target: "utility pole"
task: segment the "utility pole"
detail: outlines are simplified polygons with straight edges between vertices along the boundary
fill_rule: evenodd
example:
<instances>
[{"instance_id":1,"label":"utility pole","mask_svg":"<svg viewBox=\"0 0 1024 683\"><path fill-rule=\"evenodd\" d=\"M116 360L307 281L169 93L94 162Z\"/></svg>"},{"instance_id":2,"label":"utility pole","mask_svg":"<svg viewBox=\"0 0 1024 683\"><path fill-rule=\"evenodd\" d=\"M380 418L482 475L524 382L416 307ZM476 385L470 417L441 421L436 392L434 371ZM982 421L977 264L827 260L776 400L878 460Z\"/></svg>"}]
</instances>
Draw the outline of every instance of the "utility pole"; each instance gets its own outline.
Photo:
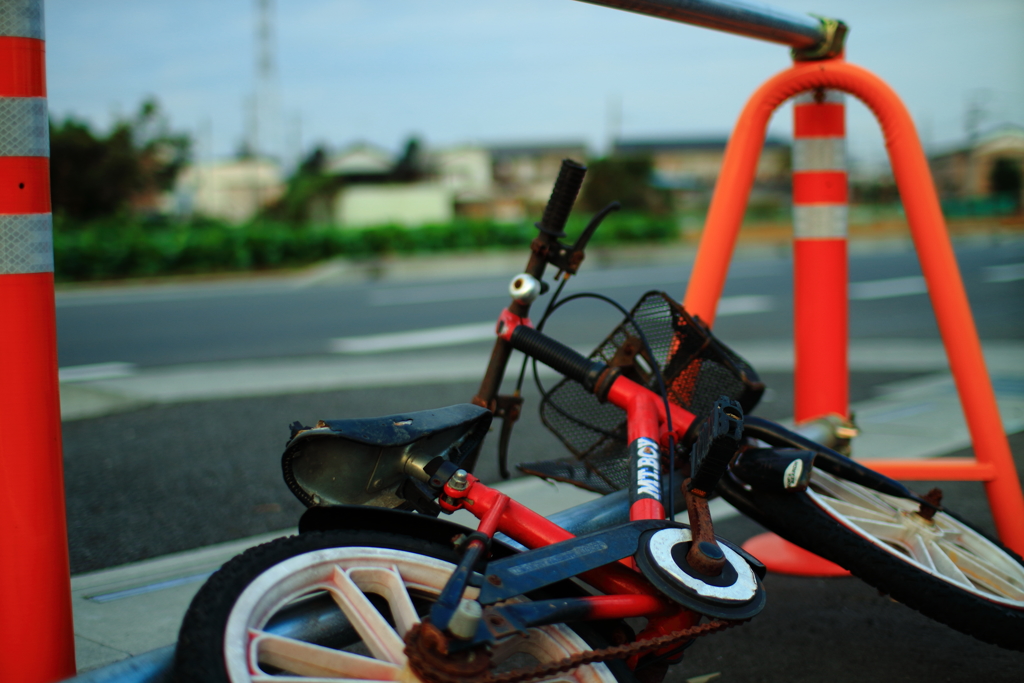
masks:
<instances>
[{"instance_id":1,"label":"utility pole","mask_svg":"<svg viewBox=\"0 0 1024 683\"><path fill-rule=\"evenodd\" d=\"M254 183L257 214L264 204L259 163L260 159L277 156L279 150L278 115L274 53L273 16L273 0L256 0L256 86L253 104L250 148L254 158Z\"/></svg>"}]
</instances>

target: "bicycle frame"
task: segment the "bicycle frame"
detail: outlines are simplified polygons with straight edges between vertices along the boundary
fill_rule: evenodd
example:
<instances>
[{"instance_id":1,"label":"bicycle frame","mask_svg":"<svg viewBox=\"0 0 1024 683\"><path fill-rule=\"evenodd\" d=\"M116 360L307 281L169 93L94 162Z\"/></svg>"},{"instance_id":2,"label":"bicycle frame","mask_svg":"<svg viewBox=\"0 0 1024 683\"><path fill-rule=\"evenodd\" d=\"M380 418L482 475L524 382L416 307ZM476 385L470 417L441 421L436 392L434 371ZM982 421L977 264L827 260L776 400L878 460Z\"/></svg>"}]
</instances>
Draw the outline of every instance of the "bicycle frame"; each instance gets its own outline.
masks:
<instances>
[{"instance_id":1,"label":"bicycle frame","mask_svg":"<svg viewBox=\"0 0 1024 683\"><path fill-rule=\"evenodd\" d=\"M695 625L701 620L701 615L671 601L649 583L641 574L619 562L614 562L579 575L582 580L606 594L573 599L571 614L559 613L562 619L594 620L648 617L648 623L640 637L655 637ZM472 475L468 475L468 484L463 490L455 490L450 484L445 486L445 496L441 500L441 508L447 512L465 509L481 520L479 531L493 537L494 532L500 532L532 549L554 544L576 538L573 534L502 493L482 483Z\"/></svg>"},{"instance_id":2,"label":"bicycle frame","mask_svg":"<svg viewBox=\"0 0 1024 683\"><path fill-rule=\"evenodd\" d=\"M602 379L609 383L605 391L606 400L626 412L633 473L629 519L633 521L665 519L665 509L662 503L661 464L659 447L670 448L681 439L695 421L694 415L678 406L664 401L657 394L608 368L604 368L600 378L590 383L599 388ZM643 635L653 637L696 625L702 615L670 600L637 571L632 557L579 573L581 579L606 595L573 599L567 610L576 619L599 619L647 617L649 621ZM448 514L463 508L481 520L477 533L489 538L499 531L529 549L536 549L574 539L573 534L466 473L456 487L451 480L445 485L438 504ZM585 368L586 360L570 358L573 352L532 329L528 321L506 309L499 318L499 340L525 351L520 326L529 329L529 344L540 344L539 350L554 354L581 379L580 374L596 374L596 368ZM466 552L476 558L483 549L483 543L475 538ZM461 578L453 578L452 602L458 594ZM552 357L526 352L543 361L551 362ZM566 610L561 610L560 618L567 618ZM442 608L445 616L451 608Z\"/></svg>"}]
</instances>

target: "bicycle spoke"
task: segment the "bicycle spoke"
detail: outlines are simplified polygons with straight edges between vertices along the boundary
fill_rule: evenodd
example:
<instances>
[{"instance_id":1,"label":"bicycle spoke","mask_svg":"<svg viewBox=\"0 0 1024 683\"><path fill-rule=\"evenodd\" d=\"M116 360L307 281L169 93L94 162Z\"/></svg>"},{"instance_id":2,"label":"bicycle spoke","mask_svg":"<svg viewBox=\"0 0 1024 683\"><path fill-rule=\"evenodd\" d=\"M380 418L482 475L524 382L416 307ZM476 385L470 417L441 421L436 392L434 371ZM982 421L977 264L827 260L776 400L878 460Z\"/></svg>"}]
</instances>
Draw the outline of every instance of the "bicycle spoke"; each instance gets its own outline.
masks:
<instances>
[{"instance_id":1,"label":"bicycle spoke","mask_svg":"<svg viewBox=\"0 0 1024 683\"><path fill-rule=\"evenodd\" d=\"M402 669L394 664L265 632L251 629L249 635L253 638L252 651L260 664L272 666L303 677L327 677L371 681L396 681ZM280 676L268 676L267 680L282 681Z\"/></svg>"},{"instance_id":2,"label":"bicycle spoke","mask_svg":"<svg viewBox=\"0 0 1024 683\"><path fill-rule=\"evenodd\" d=\"M939 541L932 544L933 551L932 555L937 571L948 580L965 586L969 588L972 587L972 582L961 570L955 558L950 556L950 550L954 549L947 544Z\"/></svg>"},{"instance_id":3,"label":"bicycle spoke","mask_svg":"<svg viewBox=\"0 0 1024 683\"><path fill-rule=\"evenodd\" d=\"M935 562L933 561L928 541L919 534L911 534L907 540L907 547L910 551L911 557L930 571L934 573L939 573L936 569Z\"/></svg>"},{"instance_id":4,"label":"bicycle spoke","mask_svg":"<svg viewBox=\"0 0 1024 683\"><path fill-rule=\"evenodd\" d=\"M846 517L878 521L888 523L893 521L896 513L890 510L880 510L863 507L847 501L838 499L829 499L829 505Z\"/></svg>"},{"instance_id":5,"label":"bicycle spoke","mask_svg":"<svg viewBox=\"0 0 1024 683\"><path fill-rule=\"evenodd\" d=\"M815 469L812 475L812 484L820 489L819 492L838 500L845 501L862 508L891 511L895 512L899 508L886 499L869 490L832 477Z\"/></svg>"},{"instance_id":6,"label":"bicycle spoke","mask_svg":"<svg viewBox=\"0 0 1024 683\"><path fill-rule=\"evenodd\" d=\"M947 542L938 544L947 553L952 561L976 584L999 596L1008 598L1013 600L1024 601L1024 586L1018 576L1016 582L1009 576L999 574L989 565L966 549Z\"/></svg>"},{"instance_id":7,"label":"bicycle spoke","mask_svg":"<svg viewBox=\"0 0 1024 683\"><path fill-rule=\"evenodd\" d=\"M998 548L978 533L949 515L940 512L931 520L926 520L918 514L919 504L914 501L880 493L814 469L809 495L839 520L896 554L908 557L932 574L961 587L989 598L1024 603L1024 568L1011 560Z\"/></svg>"},{"instance_id":8,"label":"bicycle spoke","mask_svg":"<svg viewBox=\"0 0 1024 683\"><path fill-rule=\"evenodd\" d=\"M336 565L333 575L333 587L328 589L338 605L350 620L366 645L375 657L400 665L405 664L404 643L395 630L384 618L352 580L344 569Z\"/></svg>"},{"instance_id":9,"label":"bicycle spoke","mask_svg":"<svg viewBox=\"0 0 1024 683\"><path fill-rule=\"evenodd\" d=\"M908 531L905 526L893 521L885 522L881 522L873 520L853 517L847 517L847 519L855 524L866 532L874 536L883 541L897 544L901 547L907 543Z\"/></svg>"},{"instance_id":10,"label":"bicycle spoke","mask_svg":"<svg viewBox=\"0 0 1024 683\"><path fill-rule=\"evenodd\" d=\"M994 546L985 539L972 533L960 525L946 523L941 525L944 532L943 541L957 548L969 552L992 569L1024 588L1024 569L1018 564L1013 562L1004 555Z\"/></svg>"},{"instance_id":11,"label":"bicycle spoke","mask_svg":"<svg viewBox=\"0 0 1024 683\"><path fill-rule=\"evenodd\" d=\"M398 568L393 565L389 567L363 567L350 569L348 573L350 578L362 591L381 595L388 603L395 621L395 628L398 634L403 637L411 627L420 622L419 618Z\"/></svg>"},{"instance_id":12,"label":"bicycle spoke","mask_svg":"<svg viewBox=\"0 0 1024 683\"><path fill-rule=\"evenodd\" d=\"M537 629L530 629L525 636L504 644L495 653L501 652L502 658L525 655L541 662L562 660L584 644L575 634L549 627L542 627ZM569 673L562 674L555 678L545 679L544 683L594 683L605 679L594 666L582 666Z\"/></svg>"}]
</instances>

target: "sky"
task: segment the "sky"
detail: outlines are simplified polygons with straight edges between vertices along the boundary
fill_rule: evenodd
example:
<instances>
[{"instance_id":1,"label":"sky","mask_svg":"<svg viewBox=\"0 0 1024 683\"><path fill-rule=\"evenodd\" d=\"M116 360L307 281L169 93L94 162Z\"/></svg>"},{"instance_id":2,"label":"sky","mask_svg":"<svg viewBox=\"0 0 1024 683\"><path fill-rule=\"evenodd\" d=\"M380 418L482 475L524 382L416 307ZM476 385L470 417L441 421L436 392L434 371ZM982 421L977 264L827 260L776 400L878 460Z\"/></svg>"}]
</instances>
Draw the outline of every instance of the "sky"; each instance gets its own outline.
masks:
<instances>
[{"instance_id":1,"label":"sky","mask_svg":"<svg viewBox=\"0 0 1024 683\"><path fill-rule=\"evenodd\" d=\"M758 85L792 63L784 46L569 0L273 0L276 114L261 120L263 146L292 159L321 143L336 149L360 140L397 152L412 134L430 146L583 141L600 154L616 129L624 139L728 135L745 101ZM45 0L49 109L55 121L71 115L105 130L116 117L132 114L147 96L161 102L173 129L193 134L198 159L224 158L238 150L245 136L256 89L256 0ZM850 26L846 59L878 74L902 96L929 151L953 147L965 140L965 113L971 103L982 113L982 129L1006 123L1024 126L1024 0L772 0L770 6L798 14L812 13L842 19ZM865 169L885 166L883 140L869 111L854 100L848 106L848 146L852 162ZM773 118L769 134L790 136L792 114L783 106Z\"/></svg>"}]
</instances>

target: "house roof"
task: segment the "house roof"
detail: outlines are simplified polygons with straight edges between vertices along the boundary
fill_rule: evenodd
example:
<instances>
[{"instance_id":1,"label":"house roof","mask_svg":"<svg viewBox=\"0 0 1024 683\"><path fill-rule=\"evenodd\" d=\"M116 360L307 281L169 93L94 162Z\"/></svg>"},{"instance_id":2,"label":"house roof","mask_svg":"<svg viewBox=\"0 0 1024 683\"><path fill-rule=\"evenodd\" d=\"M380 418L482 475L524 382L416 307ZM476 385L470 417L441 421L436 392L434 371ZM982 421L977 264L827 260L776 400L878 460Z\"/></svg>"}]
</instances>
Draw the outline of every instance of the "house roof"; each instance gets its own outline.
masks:
<instances>
[{"instance_id":1,"label":"house roof","mask_svg":"<svg viewBox=\"0 0 1024 683\"><path fill-rule=\"evenodd\" d=\"M358 143L329 156L325 165L325 169L328 173L340 175L355 175L384 174L389 173L394 165L393 155L386 150L366 143Z\"/></svg>"},{"instance_id":2,"label":"house roof","mask_svg":"<svg viewBox=\"0 0 1024 683\"><path fill-rule=\"evenodd\" d=\"M945 149L933 154L929 155L931 159L941 159L971 152L970 151L1004 138L1024 138L1024 127L1014 124L1003 124L990 129L976 138L973 143L962 143Z\"/></svg>"},{"instance_id":3,"label":"house roof","mask_svg":"<svg viewBox=\"0 0 1024 683\"><path fill-rule=\"evenodd\" d=\"M616 140L614 144L614 152L620 154L631 154L689 150L690 151L699 151L706 150L711 151L724 150L728 141L728 137L720 136L695 136L691 137L658 138L625 140ZM790 143L784 139L768 137L764 143L764 147L788 147Z\"/></svg>"},{"instance_id":4,"label":"house roof","mask_svg":"<svg viewBox=\"0 0 1024 683\"><path fill-rule=\"evenodd\" d=\"M494 160L499 160L517 157L556 154L576 154L581 152L585 153L588 145L583 141L557 141L559 142L546 143L491 145L485 147Z\"/></svg>"}]
</instances>

